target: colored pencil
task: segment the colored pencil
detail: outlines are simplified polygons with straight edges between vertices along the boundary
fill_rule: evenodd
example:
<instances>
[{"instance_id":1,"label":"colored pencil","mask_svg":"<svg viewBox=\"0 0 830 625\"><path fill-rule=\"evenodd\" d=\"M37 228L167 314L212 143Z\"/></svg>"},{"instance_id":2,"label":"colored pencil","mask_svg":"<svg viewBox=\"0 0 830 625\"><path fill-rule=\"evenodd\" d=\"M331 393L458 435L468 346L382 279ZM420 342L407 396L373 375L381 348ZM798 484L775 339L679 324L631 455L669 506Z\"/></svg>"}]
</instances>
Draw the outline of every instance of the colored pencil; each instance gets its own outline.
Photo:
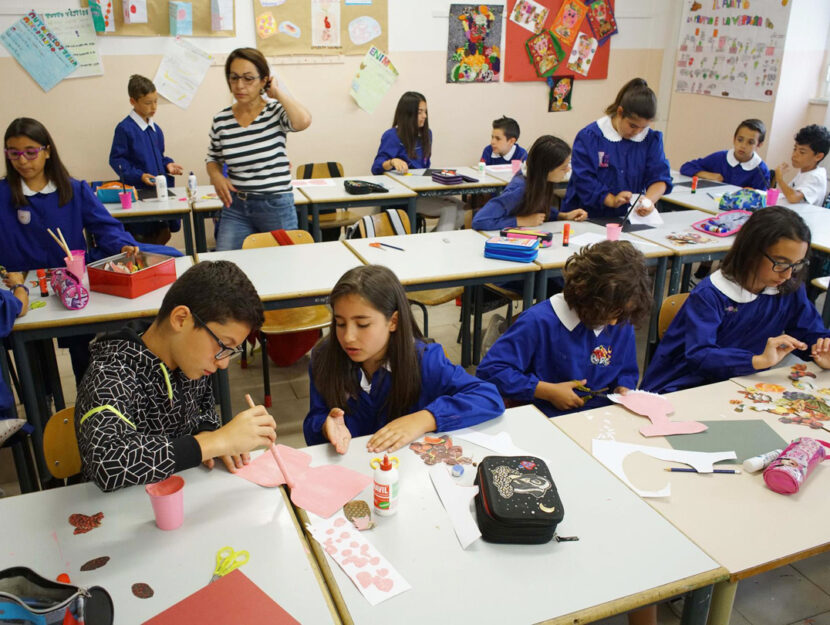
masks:
<instances>
[{"instance_id":1,"label":"colored pencil","mask_svg":"<svg viewBox=\"0 0 830 625\"><path fill-rule=\"evenodd\" d=\"M389 244L381 242L378 242L380 245L386 247L400 251L405 251L404 248L399 247Z\"/></svg>"},{"instance_id":2,"label":"colored pencil","mask_svg":"<svg viewBox=\"0 0 830 625\"><path fill-rule=\"evenodd\" d=\"M675 472L694 473L698 473L697 469L691 468L686 468L672 467L670 468L665 468L664 471ZM738 469L714 469L713 473L730 474L740 474L742 470Z\"/></svg>"}]
</instances>

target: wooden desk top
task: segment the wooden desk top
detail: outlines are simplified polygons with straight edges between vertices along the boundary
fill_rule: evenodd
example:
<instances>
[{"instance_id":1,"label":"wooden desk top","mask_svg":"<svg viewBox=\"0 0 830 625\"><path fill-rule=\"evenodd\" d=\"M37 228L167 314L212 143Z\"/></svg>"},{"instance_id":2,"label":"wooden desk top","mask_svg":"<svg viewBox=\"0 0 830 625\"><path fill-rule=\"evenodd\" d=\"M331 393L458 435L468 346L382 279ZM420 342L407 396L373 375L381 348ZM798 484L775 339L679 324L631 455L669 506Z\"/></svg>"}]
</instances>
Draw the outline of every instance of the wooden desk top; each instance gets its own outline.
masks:
<instances>
[{"instance_id":1,"label":"wooden desk top","mask_svg":"<svg viewBox=\"0 0 830 625\"><path fill-rule=\"evenodd\" d=\"M433 181L431 176L423 176L424 169L411 169L408 174L403 175L391 172L387 172L384 174L416 192L459 190L466 190L484 187L501 187L506 186L507 182L501 178L487 173L482 177L477 170L469 167L447 168L454 169L460 174L475 178L478 182L464 182L458 185L445 185Z\"/></svg>"},{"instance_id":2,"label":"wooden desk top","mask_svg":"<svg viewBox=\"0 0 830 625\"><path fill-rule=\"evenodd\" d=\"M311 202L316 204L357 202L375 199L388 199L417 197L417 193L408 188L396 179L389 176L379 175L380 176L367 175L363 176L327 179L335 184L327 186L304 186L294 189L303 193L307 203ZM347 193L343 183L347 180L360 180L379 184L390 190L386 193L374 193L362 195L355 195Z\"/></svg>"}]
</instances>

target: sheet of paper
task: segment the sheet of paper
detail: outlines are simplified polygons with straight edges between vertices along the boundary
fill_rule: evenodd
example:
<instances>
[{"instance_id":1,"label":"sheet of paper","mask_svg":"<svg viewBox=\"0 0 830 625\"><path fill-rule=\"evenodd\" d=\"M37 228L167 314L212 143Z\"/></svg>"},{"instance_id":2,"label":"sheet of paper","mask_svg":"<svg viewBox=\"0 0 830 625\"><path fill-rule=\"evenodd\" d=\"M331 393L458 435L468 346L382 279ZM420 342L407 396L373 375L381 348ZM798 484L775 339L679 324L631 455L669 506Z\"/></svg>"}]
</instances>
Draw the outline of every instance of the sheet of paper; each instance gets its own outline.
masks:
<instances>
[{"instance_id":1,"label":"sheet of paper","mask_svg":"<svg viewBox=\"0 0 830 625\"><path fill-rule=\"evenodd\" d=\"M453 481L449 473L449 467L443 463L429 466L430 477L442 503L452 523L457 537L463 549L465 549L482 535L471 510L471 501L479 491L478 486L462 486Z\"/></svg>"},{"instance_id":2,"label":"sheet of paper","mask_svg":"<svg viewBox=\"0 0 830 625\"><path fill-rule=\"evenodd\" d=\"M339 0L311 0L311 42L312 48L341 48L340 31L341 16Z\"/></svg>"},{"instance_id":3,"label":"sheet of paper","mask_svg":"<svg viewBox=\"0 0 830 625\"><path fill-rule=\"evenodd\" d=\"M512 164L504 164L502 165L487 165L485 169L496 173L512 173Z\"/></svg>"},{"instance_id":4,"label":"sheet of paper","mask_svg":"<svg viewBox=\"0 0 830 625\"><path fill-rule=\"evenodd\" d=\"M174 0L170 0L169 7L169 33L173 36L191 36L193 33L193 17L192 2L186 2Z\"/></svg>"},{"instance_id":5,"label":"sheet of paper","mask_svg":"<svg viewBox=\"0 0 830 625\"><path fill-rule=\"evenodd\" d=\"M68 9L44 13L43 18L49 28L60 40L78 63L77 69L68 76L68 78L78 78L104 74L97 43L97 39L90 8Z\"/></svg>"},{"instance_id":6,"label":"sheet of paper","mask_svg":"<svg viewBox=\"0 0 830 625\"><path fill-rule=\"evenodd\" d=\"M167 51L160 64L153 81L159 94L183 109L187 109L191 103L196 92L203 80L213 59L213 56L177 36L175 39L169 42Z\"/></svg>"},{"instance_id":7,"label":"sheet of paper","mask_svg":"<svg viewBox=\"0 0 830 625\"><path fill-rule=\"evenodd\" d=\"M36 11L30 11L0 35L0 41L17 61L30 75L44 91L48 91L78 68L78 62Z\"/></svg>"},{"instance_id":8,"label":"sheet of paper","mask_svg":"<svg viewBox=\"0 0 830 625\"><path fill-rule=\"evenodd\" d=\"M386 54L373 45L369 50L361 63L358 71L352 81L349 95L355 100L359 107L372 114L398 77L398 72Z\"/></svg>"},{"instance_id":9,"label":"sheet of paper","mask_svg":"<svg viewBox=\"0 0 830 625\"><path fill-rule=\"evenodd\" d=\"M660 395L644 391L632 390L624 395L618 394L609 394L608 399L625 407L636 414L646 416L653 424L645 426L639 430L642 435L647 437L658 436L666 436L678 434L692 434L702 432L707 429L705 425L694 421L671 422L668 415L674 412L674 407L668 399Z\"/></svg>"},{"instance_id":10,"label":"sheet of paper","mask_svg":"<svg viewBox=\"0 0 830 625\"><path fill-rule=\"evenodd\" d=\"M366 532L358 532L341 512L328 519L314 521L307 526L313 537L350 578L372 607L412 587L369 541Z\"/></svg>"},{"instance_id":11,"label":"sheet of paper","mask_svg":"<svg viewBox=\"0 0 830 625\"><path fill-rule=\"evenodd\" d=\"M596 243L607 240L605 234L590 232L586 232L575 236L570 236L569 244L577 248L581 248Z\"/></svg>"},{"instance_id":12,"label":"sheet of paper","mask_svg":"<svg viewBox=\"0 0 830 625\"><path fill-rule=\"evenodd\" d=\"M211 31L230 31L234 30L234 0L211 0Z\"/></svg>"},{"instance_id":13,"label":"sheet of paper","mask_svg":"<svg viewBox=\"0 0 830 625\"><path fill-rule=\"evenodd\" d=\"M635 209L630 212L628 220L631 224L643 224L656 227L665 223L656 208L644 216L639 215Z\"/></svg>"},{"instance_id":14,"label":"sheet of paper","mask_svg":"<svg viewBox=\"0 0 830 625\"><path fill-rule=\"evenodd\" d=\"M148 23L147 0L122 0L123 16L123 20L125 24L129 24Z\"/></svg>"},{"instance_id":15,"label":"sheet of paper","mask_svg":"<svg viewBox=\"0 0 830 625\"><path fill-rule=\"evenodd\" d=\"M291 181L292 187L334 187L338 183L334 180L325 178L323 179L296 179Z\"/></svg>"},{"instance_id":16,"label":"sheet of paper","mask_svg":"<svg viewBox=\"0 0 830 625\"><path fill-rule=\"evenodd\" d=\"M502 456L534 456L539 458L549 464L547 459L539 454L530 452L515 445L509 433L505 432L501 432L495 435L486 434L469 428L465 428L451 433L454 438L461 439L493 451Z\"/></svg>"}]
</instances>

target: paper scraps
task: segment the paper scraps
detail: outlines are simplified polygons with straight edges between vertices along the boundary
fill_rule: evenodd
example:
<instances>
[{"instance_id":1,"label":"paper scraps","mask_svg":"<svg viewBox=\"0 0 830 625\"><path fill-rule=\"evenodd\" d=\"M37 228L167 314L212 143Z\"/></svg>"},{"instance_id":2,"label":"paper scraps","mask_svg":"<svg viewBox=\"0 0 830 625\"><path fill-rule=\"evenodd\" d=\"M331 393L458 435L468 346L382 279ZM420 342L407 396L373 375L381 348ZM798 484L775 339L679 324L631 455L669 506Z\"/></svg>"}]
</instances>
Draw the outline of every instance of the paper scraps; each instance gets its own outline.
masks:
<instances>
[{"instance_id":1,"label":"paper scraps","mask_svg":"<svg viewBox=\"0 0 830 625\"><path fill-rule=\"evenodd\" d=\"M510 20L533 33L539 33L542 29L549 13L549 9L532 0L518 0L513 10L510 15Z\"/></svg>"},{"instance_id":2,"label":"paper scraps","mask_svg":"<svg viewBox=\"0 0 830 625\"><path fill-rule=\"evenodd\" d=\"M817 378L816 374L808 370L807 364L792 365L788 378L796 391L789 391L780 384L750 381L739 394L744 396L744 400L736 399L730 400L735 412L741 413L747 408L752 411L765 412L779 416L779 421L788 424L804 425L814 429L830 429L830 406L826 397L830 396L830 388L816 388L812 381ZM781 393L778 398L771 395ZM814 391L816 394L806 391Z\"/></svg>"},{"instance_id":3,"label":"paper scraps","mask_svg":"<svg viewBox=\"0 0 830 625\"><path fill-rule=\"evenodd\" d=\"M698 422L692 421L671 422L668 415L674 412L674 408L670 401L663 396L645 391L631 390L624 395L618 394L609 394L608 399L623 406L636 414L648 417L652 424L639 429L642 435L647 437L697 433L707 430L706 426Z\"/></svg>"},{"instance_id":4,"label":"paper scraps","mask_svg":"<svg viewBox=\"0 0 830 625\"><path fill-rule=\"evenodd\" d=\"M673 232L667 235L666 238L677 245L682 245L682 246L708 243L712 240L699 232L683 231L681 232Z\"/></svg>"},{"instance_id":5,"label":"paper scraps","mask_svg":"<svg viewBox=\"0 0 830 625\"><path fill-rule=\"evenodd\" d=\"M448 473L447 468L441 465L434 465L429 468L430 478L449 517L457 537L463 549L465 549L482 535L471 511L470 501L480 492L478 486L462 486L454 482Z\"/></svg>"},{"instance_id":6,"label":"paper scraps","mask_svg":"<svg viewBox=\"0 0 830 625\"><path fill-rule=\"evenodd\" d=\"M90 516L85 514L77 513L70 515L68 519L69 524L75 527L73 534L77 535L78 534L86 533L100 526L104 516L103 512L99 512Z\"/></svg>"},{"instance_id":7,"label":"paper scraps","mask_svg":"<svg viewBox=\"0 0 830 625\"><path fill-rule=\"evenodd\" d=\"M561 6L559 11L552 24L550 30L564 45L571 46L578 33L587 12L587 7L577 0L566 0Z\"/></svg>"},{"instance_id":8,"label":"paper scraps","mask_svg":"<svg viewBox=\"0 0 830 625\"><path fill-rule=\"evenodd\" d=\"M416 441L410 444L409 448L413 451L428 465L434 465L440 463L444 463L451 466L457 464L471 464L471 457L463 457L463 448L453 444L452 438L448 436L437 437L425 436L423 441Z\"/></svg>"},{"instance_id":9,"label":"paper scraps","mask_svg":"<svg viewBox=\"0 0 830 625\"><path fill-rule=\"evenodd\" d=\"M550 31L545 30L540 33L528 39L525 43L525 45L530 61L539 77L545 77L553 75L564 56L561 45L552 35Z\"/></svg>"},{"instance_id":10,"label":"paper scraps","mask_svg":"<svg viewBox=\"0 0 830 625\"><path fill-rule=\"evenodd\" d=\"M410 585L367 539L367 535L354 530L341 512L325 520L315 520L307 526L312 536L335 561L373 607L383 601L410 589Z\"/></svg>"},{"instance_id":11,"label":"paper scraps","mask_svg":"<svg viewBox=\"0 0 830 625\"><path fill-rule=\"evenodd\" d=\"M573 90L573 84L574 80L572 76L562 76L558 77L549 77L548 82L550 86L548 112L558 112L571 110L571 102Z\"/></svg>"},{"instance_id":12,"label":"paper scraps","mask_svg":"<svg viewBox=\"0 0 830 625\"><path fill-rule=\"evenodd\" d=\"M594 36L598 40L599 45L603 45L608 38L618 32L614 13L609 0L595 0L588 5L587 19Z\"/></svg>"},{"instance_id":13,"label":"paper scraps","mask_svg":"<svg viewBox=\"0 0 830 625\"><path fill-rule=\"evenodd\" d=\"M593 59L598 47L597 40L580 32L577 37L576 43L571 51L567 65L568 69L584 76L587 76Z\"/></svg>"},{"instance_id":14,"label":"paper scraps","mask_svg":"<svg viewBox=\"0 0 830 625\"><path fill-rule=\"evenodd\" d=\"M154 595L154 591L148 584L144 583L134 583L131 587L132 594L137 597L142 599L146 599L150 598Z\"/></svg>"},{"instance_id":15,"label":"paper scraps","mask_svg":"<svg viewBox=\"0 0 830 625\"><path fill-rule=\"evenodd\" d=\"M90 571L95 570L104 566L109 562L110 558L109 556L102 556L90 560L85 563L80 567L80 571Z\"/></svg>"},{"instance_id":16,"label":"paper scraps","mask_svg":"<svg viewBox=\"0 0 830 625\"><path fill-rule=\"evenodd\" d=\"M498 82L501 68L501 28L503 7L496 5L474 5L452 4L450 8L447 59L447 83L470 82Z\"/></svg>"},{"instance_id":17,"label":"paper scraps","mask_svg":"<svg viewBox=\"0 0 830 625\"><path fill-rule=\"evenodd\" d=\"M345 517L360 531L371 529L374 525L371 519L371 512L368 503L362 500L353 500L344 505L343 510Z\"/></svg>"}]
</instances>

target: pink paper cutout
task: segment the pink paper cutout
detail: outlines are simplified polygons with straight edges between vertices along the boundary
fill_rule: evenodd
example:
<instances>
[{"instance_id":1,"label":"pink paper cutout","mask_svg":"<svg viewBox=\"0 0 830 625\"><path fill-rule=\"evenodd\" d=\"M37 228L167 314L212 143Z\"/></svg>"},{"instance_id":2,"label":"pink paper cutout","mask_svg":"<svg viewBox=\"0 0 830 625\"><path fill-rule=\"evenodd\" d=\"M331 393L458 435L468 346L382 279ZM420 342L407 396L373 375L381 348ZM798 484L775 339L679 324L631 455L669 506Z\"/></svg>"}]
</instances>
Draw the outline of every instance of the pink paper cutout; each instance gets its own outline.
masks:
<instances>
[{"instance_id":1,"label":"pink paper cutout","mask_svg":"<svg viewBox=\"0 0 830 625\"><path fill-rule=\"evenodd\" d=\"M367 588L372 582L372 577L370 573L364 571L360 571L362 572L357 573L356 578L359 582L363 588Z\"/></svg>"},{"instance_id":2,"label":"pink paper cutout","mask_svg":"<svg viewBox=\"0 0 830 625\"><path fill-rule=\"evenodd\" d=\"M261 486L272 487L283 485L286 481L272 453L267 452L260 455L247 465L236 471L236 475ZM283 453L283 460L292 474L300 475L307 471L311 462L311 458L308 454L285 447L295 453Z\"/></svg>"},{"instance_id":3,"label":"pink paper cutout","mask_svg":"<svg viewBox=\"0 0 830 625\"><path fill-rule=\"evenodd\" d=\"M369 517L356 517L353 521L356 528L360 531L368 530L371 526L371 522Z\"/></svg>"},{"instance_id":4,"label":"pink paper cutout","mask_svg":"<svg viewBox=\"0 0 830 625\"><path fill-rule=\"evenodd\" d=\"M609 395L609 399L622 405L632 412L650 419L653 424L642 427L639 431L642 435L648 437L698 433L707 430L707 425L694 421L672 422L667 415L674 412L674 408L670 401L660 395L643 391L630 391L624 395L617 394Z\"/></svg>"}]
</instances>

